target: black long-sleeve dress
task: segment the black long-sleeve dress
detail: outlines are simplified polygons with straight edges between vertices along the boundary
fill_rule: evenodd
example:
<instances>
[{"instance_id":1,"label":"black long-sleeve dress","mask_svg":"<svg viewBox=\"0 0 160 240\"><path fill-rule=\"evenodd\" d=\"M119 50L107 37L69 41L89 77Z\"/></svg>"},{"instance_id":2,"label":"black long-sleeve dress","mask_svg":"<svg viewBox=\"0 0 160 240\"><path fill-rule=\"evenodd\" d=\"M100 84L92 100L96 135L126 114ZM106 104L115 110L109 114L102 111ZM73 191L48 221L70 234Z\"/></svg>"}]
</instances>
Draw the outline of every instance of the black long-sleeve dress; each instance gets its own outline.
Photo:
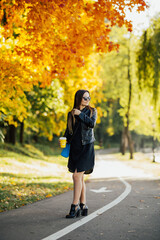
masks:
<instances>
[{"instance_id":1,"label":"black long-sleeve dress","mask_svg":"<svg viewBox=\"0 0 160 240\"><path fill-rule=\"evenodd\" d=\"M93 172L94 164L95 160L94 143L94 142L84 145L82 145L81 125L81 121L79 117L76 114L75 119L75 123L73 131L74 134L71 143L70 148L70 152L68 162L68 167L69 171L73 173L77 168L77 172L83 172L84 170L84 174L89 174Z\"/></svg>"}]
</instances>

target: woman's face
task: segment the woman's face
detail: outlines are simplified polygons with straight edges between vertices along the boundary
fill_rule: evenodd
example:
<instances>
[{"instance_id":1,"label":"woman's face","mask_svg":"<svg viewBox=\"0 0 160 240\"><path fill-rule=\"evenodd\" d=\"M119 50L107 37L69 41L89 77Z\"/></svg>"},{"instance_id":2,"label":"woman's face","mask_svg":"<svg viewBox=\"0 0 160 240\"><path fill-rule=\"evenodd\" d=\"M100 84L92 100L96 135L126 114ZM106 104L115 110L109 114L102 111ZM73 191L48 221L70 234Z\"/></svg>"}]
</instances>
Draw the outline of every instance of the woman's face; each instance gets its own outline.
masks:
<instances>
[{"instance_id":1,"label":"woman's face","mask_svg":"<svg viewBox=\"0 0 160 240\"><path fill-rule=\"evenodd\" d=\"M81 103L82 106L88 106L89 105L90 97L89 93L87 92L86 91L83 95Z\"/></svg>"}]
</instances>

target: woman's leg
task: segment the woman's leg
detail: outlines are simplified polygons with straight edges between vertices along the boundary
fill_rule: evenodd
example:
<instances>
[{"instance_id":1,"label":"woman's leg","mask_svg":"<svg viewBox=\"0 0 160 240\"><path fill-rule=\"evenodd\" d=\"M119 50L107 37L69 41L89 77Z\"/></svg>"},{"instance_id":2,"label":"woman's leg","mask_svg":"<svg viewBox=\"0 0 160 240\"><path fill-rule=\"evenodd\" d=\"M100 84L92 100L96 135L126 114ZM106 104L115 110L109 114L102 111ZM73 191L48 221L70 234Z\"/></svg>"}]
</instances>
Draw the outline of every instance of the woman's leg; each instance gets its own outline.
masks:
<instances>
[{"instance_id":1,"label":"woman's leg","mask_svg":"<svg viewBox=\"0 0 160 240\"><path fill-rule=\"evenodd\" d=\"M86 202L86 188L84 180L84 174L82 177L82 189L80 199L80 203L81 203L85 204Z\"/></svg>"},{"instance_id":2,"label":"woman's leg","mask_svg":"<svg viewBox=\"0 0 160 240\"><path fill-rule=\"evenodd\" d=\"M81 214L83 216L87 216L88 214L88 206L86 204L86 188L84 180L84 176L83 175L82 182L82 189L80 198L80 202Z\"/></svg>"},{"instance_id":3,"label":"woman's leg","mask_svg":"<svg viewBox=\"0 0 160 240\"><path fill-rule=\"evenodd\" d=\"M77 172L77 170L75 170L75 172L73 174L74 190L73 200L73 204L75 204L75 205L79 203L80 198L82 190L82 181L84 172Z\"/></svg>"}]
</instances>

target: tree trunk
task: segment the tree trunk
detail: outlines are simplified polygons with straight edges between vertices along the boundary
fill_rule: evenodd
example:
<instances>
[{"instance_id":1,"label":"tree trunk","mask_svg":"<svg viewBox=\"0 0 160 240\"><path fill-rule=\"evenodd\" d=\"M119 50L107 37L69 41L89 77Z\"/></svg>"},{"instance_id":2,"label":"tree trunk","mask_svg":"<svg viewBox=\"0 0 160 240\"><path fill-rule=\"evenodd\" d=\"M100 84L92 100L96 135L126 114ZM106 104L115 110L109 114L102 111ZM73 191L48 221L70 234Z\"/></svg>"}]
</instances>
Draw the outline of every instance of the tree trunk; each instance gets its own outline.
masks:
<instances>
[{"instance_id":1,"label":"tree trunk","mask_svg":"<svg viewBox=\"0 0 160 240\"><path fill-rule=\"evenodd\" d=\"M124 127L122 134L121 142L121 146L120 153L121 151L122 155L125 155L126 149L128 147L129 147L130 155L130 159L133 159L133 155L134 149L133 143L130 132L128 129L128 127Z\"/></svg>"},{"instance_id":2,"label":"tree trunk","mask_svg":"<svg viewBox=\"0 0 160 240\"><path fill-rule=\"evenodd\" d=\"M133 159L133 154L134 150L133 143L130 132L128 131L127 130L127 135L129 148L130 154L130 159Z\"/></svg>"},{"instance_id":3,"label":"tree trunk","mask_svg":"<svg viewBox=\"0 0 160 240\"><path fill-rule=\"evenodd\" d=\"M130 48L128 48L128 73L129 89L129 93L128 106L128 110L126 115L127 121L127 129L126 133L128 141L129 148L130 154L130 159L133 159L133 143L129 129L129 121L130 109L131 105L132 93L132 84L130 70L131 63L130 62Z\"/></svg>"},{"instance_id":4,"label":"tree trunk","mask_svg":"<svg viewBox=\"0 0 160 240\"><path fill-rule=\"evenodd\" d=\"M125 155L126 150L128 142L127 144L126 130L126 127L124 127L122 134L121 141L121 143L120 152L123 154L121 155Z\"/></svg>"},{"instance_id":5,"label":"tree trunk","mask_svg":"<svg viewBox=\"0 0 160 240\"><path fill-rule=\"evenodd\" d=\"M8 128L7 133L6 140L8 143L15 144L16 142L16 127L13 125L9 125Z\"/></svg>"},{"instance_id":6,"label":"tree trunk","mask_svg":"<svg viewBox=\"0 0 160 240\"><path fill-rule=\"evenodd\" d=\"M33 140L36 142L34 143L38 143L38 135L33 135Z\"/></svg>"},{"instance_id":7,"label":"tree trunk","mask_svg":"<svg viewBox=\"0 0 160 240\"><path fill-rule=\"evenodd\" d=\"M130 48L128 48L128 76L127 76L129 83L129 92L128 103L126 115L125 114L127 124L126 125L125 127L124 125L124 129L122 133L121 147L121 151L122 155L124 155L126 150L126 141L127 139L127 143L129 147L130 155L130 159L133 159L133 143L129 130L129 123L130 111L132 96L132 84L130 70L131 63L130 62Z\"/></svg>"},{"instance_id":8,"label":"tree trunk","mask_svg":"<svg viewBox=\"0 0 160 240\"><path fill-rule=\"evenodd\" d=\"M21 122L20 125L20 143L23 144L24 140L24 122Z\"/></svg>"}]
</instances>

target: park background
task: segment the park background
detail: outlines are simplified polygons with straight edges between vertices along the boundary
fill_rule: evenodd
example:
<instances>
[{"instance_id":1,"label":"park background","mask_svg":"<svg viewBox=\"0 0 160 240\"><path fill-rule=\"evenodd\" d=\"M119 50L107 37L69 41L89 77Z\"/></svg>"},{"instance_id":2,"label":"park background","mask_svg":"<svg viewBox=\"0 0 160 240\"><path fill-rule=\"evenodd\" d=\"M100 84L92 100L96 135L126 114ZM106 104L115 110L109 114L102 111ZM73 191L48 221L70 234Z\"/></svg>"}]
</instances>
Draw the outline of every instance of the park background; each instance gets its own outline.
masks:
<instances>
[{"instance_id":1,"label":"park background","mask_svg":"<svg viewBox=\"0 0 160 240\"><path fill-rule=\"evenodd\" d=\"M1 172L0 179L0 211L4 211L19 207L29 203L53 196L72 189L71 175L67 171L67 160L60 156L61 149L58 144L58 139L65 132L67 114L73 107L74 94L79 89L88 89L91 96L91 106L96 107L98 112L98 117L95 129L95 150L107 149L118 159L134 166L140 167L146 171L154 174L159 177L160 150L159 146L160 134L160 86L159 82L160 26L159 1L148 1L148 9L145 1L126 1L120 0L118 4L114 1L40 1L30 0L20 1L16 0L10 1L1 1L0 16L1 21L0 30L0 154L0 168ZM130 20L134 23L132 28Z\"/></svg>"}]
</instances>

